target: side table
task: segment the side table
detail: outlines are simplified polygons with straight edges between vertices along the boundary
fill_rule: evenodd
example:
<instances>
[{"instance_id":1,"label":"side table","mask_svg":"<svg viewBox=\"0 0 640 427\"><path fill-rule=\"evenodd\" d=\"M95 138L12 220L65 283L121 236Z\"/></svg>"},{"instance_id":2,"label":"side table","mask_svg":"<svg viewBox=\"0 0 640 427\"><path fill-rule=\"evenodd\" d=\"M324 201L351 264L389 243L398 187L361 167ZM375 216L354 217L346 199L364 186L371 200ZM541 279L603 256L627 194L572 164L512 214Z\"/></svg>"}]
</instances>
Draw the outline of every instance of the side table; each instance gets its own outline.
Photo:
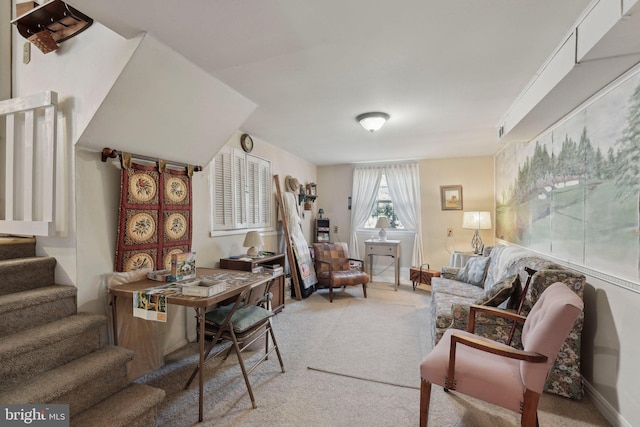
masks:
<instances>
[{"instance_id":1,"label":"side table","mask_svg":"<svg viewBox=\"0 0 640 427\"><path fill-rule=\"evenodd\" d=\"M450 260L449 267L456 267L460 268L464 267L469 259L473 257L480 256L472 252L458 252L454 251L451 255Z\"/></svg>"},{"instance_id":2,"label":"side table","mask_svg":"<svg viewBox=\"0 0 640 427\"><path fill-rule=\"evenodd\" d=\"M379 240L365 240L365 258L366 258L365 262L368 266L368 272L372 280L373 278L373 256L388 256L394 259L395 267L395 290L397 290L400 282L400 240L387 240L383 241Z\"/></svg>"},{"instance_id":3,"label":"side table","mask_svg":"<svg viewBox=\"0 0 640 427\"><path fill-rule=\"evenodd\" d=\"M284 254L275 254L271 255L267 255L257 258L251 258L251 260L247 260L235 258L220 258L220 269L229 269L254 272L255 268L261 266L278 264L284 268L285 258ZM284 275L280 275L271 288L271 293L273 294L272 305L272 311L275 313L279 313L285 306L285 302Z\"/></svg>"}]
</instances>

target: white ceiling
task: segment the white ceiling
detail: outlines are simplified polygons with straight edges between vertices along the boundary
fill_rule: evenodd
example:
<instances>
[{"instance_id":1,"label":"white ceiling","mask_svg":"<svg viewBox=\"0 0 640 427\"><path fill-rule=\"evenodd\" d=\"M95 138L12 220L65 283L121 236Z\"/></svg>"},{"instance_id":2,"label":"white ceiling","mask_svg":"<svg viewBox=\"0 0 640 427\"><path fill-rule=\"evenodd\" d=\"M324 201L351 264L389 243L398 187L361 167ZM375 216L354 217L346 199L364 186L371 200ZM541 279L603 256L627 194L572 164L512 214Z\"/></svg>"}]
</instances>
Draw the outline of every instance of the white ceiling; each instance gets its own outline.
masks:
<instances>
[{"instance_id":1,"label":"white ceiling","mask_svg":"<svg viewBox=\"0 0 640 427\"><path fill-rule=\"evenodd\" d=\"M316 164L325 165L360 162L490 155L498 151L496 125L529 81L571 28L591 0L379 0L374 2L362 0L184 0L70 0L71 4L98 21L127 37L146 31L255 103L259 106L242 127L242 131ZM355 116L368 111L383 111L391 115L389 122L377 133L368 133L356 123Z\"/></svg>"}]
</instances>

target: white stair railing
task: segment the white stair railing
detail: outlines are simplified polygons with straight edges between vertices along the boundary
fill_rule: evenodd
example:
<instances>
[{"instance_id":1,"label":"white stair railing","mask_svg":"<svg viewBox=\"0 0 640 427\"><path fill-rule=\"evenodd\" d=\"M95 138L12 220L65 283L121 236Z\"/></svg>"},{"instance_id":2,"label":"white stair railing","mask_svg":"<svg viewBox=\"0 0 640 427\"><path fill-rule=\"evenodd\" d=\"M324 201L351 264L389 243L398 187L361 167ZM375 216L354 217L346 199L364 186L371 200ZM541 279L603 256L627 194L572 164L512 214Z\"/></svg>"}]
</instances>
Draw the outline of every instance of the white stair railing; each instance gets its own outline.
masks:
<instances>
[{"instance_id":1,"label":"white stair railing","mask_svg":"<svg viewBox=\"0 0 640 427\"><path fill-rule=\"evenodd\" d=\"M35 95L0 101L0 115L3 119L5 137L0 139L0 165L5 164L0 171L0 233L24 235L47 236L50 232L49 225L53 222L54 184L54 153L56 140L57 92L47 91Z\"/></svg>"}]
</instances>

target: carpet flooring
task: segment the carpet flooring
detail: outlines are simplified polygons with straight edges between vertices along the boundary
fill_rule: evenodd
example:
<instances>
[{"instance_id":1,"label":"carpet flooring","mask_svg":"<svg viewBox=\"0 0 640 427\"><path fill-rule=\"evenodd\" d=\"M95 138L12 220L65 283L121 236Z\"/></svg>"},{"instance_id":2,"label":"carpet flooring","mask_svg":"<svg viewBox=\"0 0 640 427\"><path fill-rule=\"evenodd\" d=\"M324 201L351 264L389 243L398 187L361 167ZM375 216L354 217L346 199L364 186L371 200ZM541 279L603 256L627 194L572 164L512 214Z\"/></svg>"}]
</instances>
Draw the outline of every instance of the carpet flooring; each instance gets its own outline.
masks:
<instances>
[{"instance_id":1,"label":"carpet flooring","mask_svg":"<svg viewBox=\"0 0 640 427\"><path fill-rule=\"evenodd\" d=\"M198 400L197 383L183 391L184 384L197 362L197 344L190 344L167 356L165 367L136 380L165 390L167 396L158 409L158 425L175 427L188 426L333 426L417 426L419 418L419 361L430 349L429 314L430 293L420 290L413 291L410 285L401 285L397 292L388 283L371 283L368 289L368 299L363 299L361 288L350 288L336 292L333 303L329 303L328 290L320 290L303 301L287 300L286 308L274 318L274 330L283 355L286 371L282 374L275 355L249 375L258 407L253 409L234 354L224 361L219 357L207 363L205 371L204 423L198 423ZM438 387L433 387L429 425L436 427L511 427L519 425L519 416L512 412L454 393L445 393ZM551 395L543 394L539 412L541 426L610 426L587 398L578 402ZM259 356L257 351L244 356L250 358Z\"/></svg>"}]
</instances>

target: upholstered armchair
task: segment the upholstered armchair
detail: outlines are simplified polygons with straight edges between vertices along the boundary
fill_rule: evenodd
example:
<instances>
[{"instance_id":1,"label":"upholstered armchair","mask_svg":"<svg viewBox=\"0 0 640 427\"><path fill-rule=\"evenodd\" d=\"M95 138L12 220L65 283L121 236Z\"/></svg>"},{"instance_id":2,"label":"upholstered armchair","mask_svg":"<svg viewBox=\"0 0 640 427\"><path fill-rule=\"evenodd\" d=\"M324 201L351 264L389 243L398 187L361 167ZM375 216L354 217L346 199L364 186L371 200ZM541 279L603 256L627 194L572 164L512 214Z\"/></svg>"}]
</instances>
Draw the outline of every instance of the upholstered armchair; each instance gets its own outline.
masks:
<instances>
[{"instance_id":1,"label":"upholstered armchair","mask_svg":"<svg viewBox=\"0 0 640 427\"><path fill-rule=\"evenodd\" d=\"M348 248L346 242L336 242L334 243L315 243L313 246L314 250L316 275L318 280L318 287L329 287L329 292L330 302L333 302L333 289L335 288L358 285L362 285L364 297L367 298L367 284L369 281L369 275L363 271L364 265L364 261L348 257ZM351 269L350 261L357 261L360 265L360 269Z\"/></svg>"},{"instance_id":2,"label":"upholstered armchair","mask_svg":"<svg viewBox=\"0 0 640 427\"><path fill-rule=\"evenodd\" d=\"M421 378L420 419L421 427L427 426L432 383L443 386L446 391L452 390L521 413L521 426L533 427L538 425L537 405L548 375L562 345L582 313L583 303L580 297L563 283L557 282L546 288L534 305L526 318L514 313L485 306L471 305L470 310L469 326L468 331L448 329L435 347L423 360L420 365ZM474 334L476 313L488 311L523 324L521 337L523 349L516 349L502 343Z\"/></svg>"}]
</instances>

